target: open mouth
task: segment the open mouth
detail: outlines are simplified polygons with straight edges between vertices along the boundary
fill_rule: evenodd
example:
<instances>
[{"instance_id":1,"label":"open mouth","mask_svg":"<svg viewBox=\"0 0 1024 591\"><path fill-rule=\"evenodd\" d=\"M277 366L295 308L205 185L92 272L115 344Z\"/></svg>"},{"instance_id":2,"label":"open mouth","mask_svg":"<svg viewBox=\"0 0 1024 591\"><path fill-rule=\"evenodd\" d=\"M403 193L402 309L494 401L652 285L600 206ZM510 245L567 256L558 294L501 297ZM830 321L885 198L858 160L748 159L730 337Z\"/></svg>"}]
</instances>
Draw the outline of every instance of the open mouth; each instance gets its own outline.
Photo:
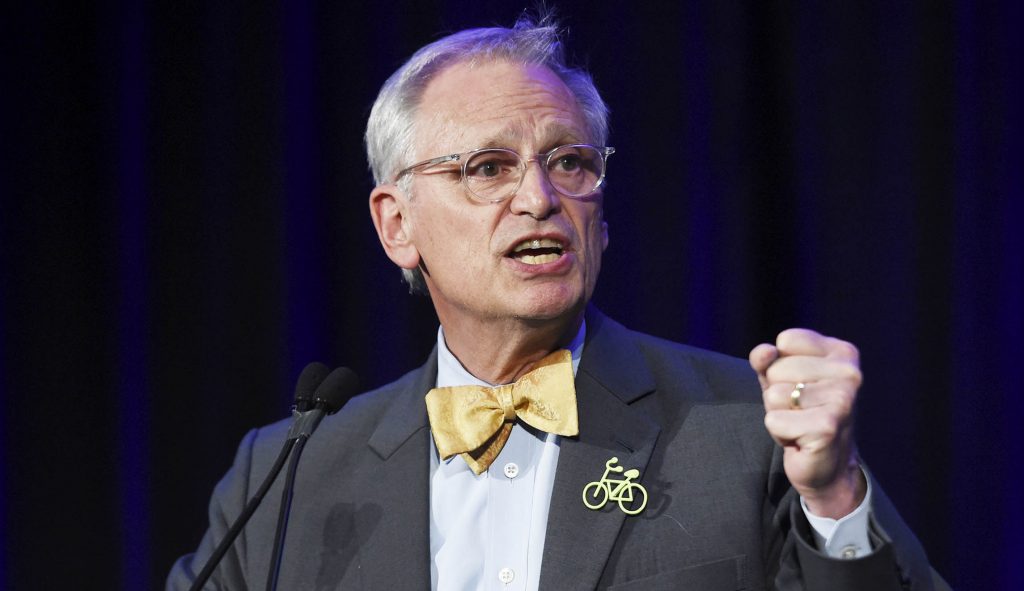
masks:
<instances>
[{"instance_id":1,"label":"open mouth","mask_svg":"<svg viewBox=\"0 0 1024 591\"><path fill-rule=\"evenodd\" d=\"M524 241L516 246L512 251L509 256L523 263L531 265L538 265L553 262L559 259L562 255L564 251L563 245L560 241L553 239L534 239Z\"/></svg>"}]
</instances>

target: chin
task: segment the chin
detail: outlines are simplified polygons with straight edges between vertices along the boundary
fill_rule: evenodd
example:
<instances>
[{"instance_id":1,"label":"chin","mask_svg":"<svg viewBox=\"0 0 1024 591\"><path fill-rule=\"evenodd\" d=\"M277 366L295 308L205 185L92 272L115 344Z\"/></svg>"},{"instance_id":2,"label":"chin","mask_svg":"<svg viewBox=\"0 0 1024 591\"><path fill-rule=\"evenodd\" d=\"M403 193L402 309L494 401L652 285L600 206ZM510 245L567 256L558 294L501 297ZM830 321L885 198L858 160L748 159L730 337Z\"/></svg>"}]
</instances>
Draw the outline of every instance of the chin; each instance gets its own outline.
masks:
<instances>
[{"instance_id":1,"label":"chin","mask_svg":"<svg viewBox=\"0 0 1024 591\"><path fill-rule=\"evenodd\" d=\"M533 290L526 296L527 300L517 307L521 318L542 321L558 320L577 315L585 308L586 299L581 289L568 289L564 286L546 286L546 289Z\"/></svg>"}]
</instances>

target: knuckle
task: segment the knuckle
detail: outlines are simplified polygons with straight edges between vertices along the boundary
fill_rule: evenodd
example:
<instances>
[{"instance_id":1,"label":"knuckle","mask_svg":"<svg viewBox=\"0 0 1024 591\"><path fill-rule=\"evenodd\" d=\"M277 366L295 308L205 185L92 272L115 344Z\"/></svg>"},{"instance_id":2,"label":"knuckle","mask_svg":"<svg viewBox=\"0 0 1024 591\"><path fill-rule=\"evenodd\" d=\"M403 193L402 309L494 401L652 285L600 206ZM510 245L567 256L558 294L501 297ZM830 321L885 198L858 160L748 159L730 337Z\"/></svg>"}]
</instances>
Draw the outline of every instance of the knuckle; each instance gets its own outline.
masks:
<instances>
[{"instance_id":1,"label":"knuckle","mask_svg":"<svg viewBox=\"0 0 1024 591\"><path fill-rule=\"evenodd\" d=\"M819 432L824 439L830 441L835 438L839 431L839 424L837 419L831 415L827 415L821 422Z\"/></svg>"},{"instance_id":2,"label":"knuckle","mask_svg":"<svg viewBox=\"0 0 1024 591\"><path fill-rule=\"evenodd\" d=\"M832 347L834 352L846 359L851 359L855 364L859 359L859 351L856 346L849 342L839 339L833 339Z\"/></svg>"},{"instance_id":3,"label":"knuckle","mask_svg":"<svg viewBox=\"0 0 1024 591\"><path fill-rule=\"evenodd\" d=\"M794 328L790 328L782 331L776 336L776 342L779 348L785 350L791 348L794 343L799 340L805 331L804 329Z\"/></svg>"},{"instance_id":4,"label":"knuckle","mask_svg":"<svg viewBox=\"0 0 1024 591\"><path fill-rule=\"evenodd\" d=\"M855 385L859 386L862 381L863 377L861 370L854 364L845 363L840 365L840 377L844 380L852 383Z\"/></svg>"},{"instance_id":5,"label":"knuckle","mask_svg":"<svg viewBox=\"0 0 1024 591\"><path fill-rule=\"evenodd\" d=\"M855 393L845 390L841 390L835 398L838 415L842 417L847 417L851 415L854 407L855 397Z\"/></svg>"}]
</instances>

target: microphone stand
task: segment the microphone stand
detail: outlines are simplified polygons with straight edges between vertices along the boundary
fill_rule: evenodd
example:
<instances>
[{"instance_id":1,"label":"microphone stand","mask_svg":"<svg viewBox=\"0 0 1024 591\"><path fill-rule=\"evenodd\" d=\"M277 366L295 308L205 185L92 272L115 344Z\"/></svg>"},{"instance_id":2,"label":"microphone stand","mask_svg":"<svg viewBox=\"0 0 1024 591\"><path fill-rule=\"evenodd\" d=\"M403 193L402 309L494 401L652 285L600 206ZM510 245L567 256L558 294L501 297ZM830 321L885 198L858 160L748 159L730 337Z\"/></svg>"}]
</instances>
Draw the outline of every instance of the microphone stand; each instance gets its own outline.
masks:
<instances>
[{"instance_id":1,"label":"microphone stand","mask_svg":"<svg viewBox=\"0 0 1024 591\"><path fill-rule=\"evenodd\" d=\"M296 439L289 439L283 447L269 473L255 494L247 504L243 511L234 522L190 587L190 591L200 591L243 528L258 507L282 468L296 443Z\"/></svg>"},{"instance_id":2,"label":"microphone stand","mask_svg":"<svg viewBox=\"0 0 1024 591\"><path fill-rule=\"evenodd\" d=\"M220 542L190 587L190 591L200 591L211 576L222 559L260 504L283 467L285 462L296 444L296 437L291 436L292 431L296 431L296 424L293 423L286 441L268 474L254 495L248 502L241 513L232 524L225 536ZM314 362L307 365L300 375L296 388L296 404L307 404L314 391L324 382L329 370L323 363Z\"/></svg>"},{"instance_id":3,"label":"microphone stand","mask_svg":"<svg viewBox=\"0 0 1024 591\"><path fill-rule=\"evenodd\" d=\"M311 435L327 412L326 405L319 400L315 408L304 412L294 411L295 419L288 435L288 439L294 445L294 450L287 473L282 494L271 565L268 574L266 591L276 591L283 554L285 536L290 513L290 509L294 493L294 488L297 466L306 443Z\"/></svg>"},{"instance_id":4,"label":"microphone stand","mask_svg":"<svg viewBox=\"0 0 1024 591\"><path fill-rule=\"evenodd\" d=\"M297 447L297 451L292 459L284 488L275 541L274 555L267 581L267 589L276 589L285 533L294 487L296 467L304 446L325 415L337 412L348 398L358 391L358 379L352 370L342 367L331 372L324 378L326 366L316 363L305 367L296 394L296 406L293 412L293 422L287 434L286 442L267 477L231 527L191 586L189 591L200 591L258 506L280 472L293 449ZM315 390L311 397L309 392L314 386Z\"/></svg>"}]
</instances>

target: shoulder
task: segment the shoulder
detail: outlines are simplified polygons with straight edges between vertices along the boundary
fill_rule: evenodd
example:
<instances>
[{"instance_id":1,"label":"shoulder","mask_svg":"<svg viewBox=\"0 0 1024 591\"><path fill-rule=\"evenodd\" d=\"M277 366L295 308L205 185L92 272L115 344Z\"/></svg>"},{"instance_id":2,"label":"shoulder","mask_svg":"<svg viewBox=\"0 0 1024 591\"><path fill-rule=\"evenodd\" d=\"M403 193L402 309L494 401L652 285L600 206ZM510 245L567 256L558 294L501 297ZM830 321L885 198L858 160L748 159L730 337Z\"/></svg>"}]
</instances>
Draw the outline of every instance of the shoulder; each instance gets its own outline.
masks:
<instances>
[{"instance_id":1,"label":"shoulder","mask_svg":"<svg viewBox=\"0 0 1024 591\"><path fill-rule=\"evenodd\" d=\"M590 353L604 369L599 370L612 376L627 376L631 383L647 376L658 391L685 389L688 397L718 402L759 402L760 392L755 374L746 360L657 337L627 328L593 309L588 317L588 342L584 352L584 358Z\"/></svg>"},{"instance_id":2,"label":"shoulder","mask_svg":"<svg viewBox=\"0 0 1024 591\"><path fill-rule=\"evenodd\" d=\"M372 436L386 416L392 421L404 417L413 422L417 422L421 413L425 421L425 406L422 401L430 386L424 386L435 381L436 363L432 354L427 363L392 382L372 390L353 396L336 414L325 417L310 442L311 451L326 442L336 445L355 440L366 441ZM242 445L250 445L254 456L264 457L279 450L285 439L292 422L290 418L253 430L246 438Z\"/></svg>"},{"instance_id":3,"label":"shoulder","mask_svg":"<svg viewBox=\"0 0 1024 591\"><path fill-rule=\"evenodd\" d=\"M638 332L632 331L635 336L635 343L656 374L670 376L682 373L694 373L700 376L717 396L747 400L752 391L758 392L756 376L747 360L685 344L675 342Z\"/></svg>"},{"instance_id":4,"label":"shoulder","mask_svg":"<svg viewBox=\"0 0 1024 591\"><path fill-rule=\"evenodd\" d=\"M436 371L436 361L432 361L421 367L407 373L398 379L392 382L370 391L359 394L348 401L337 415L341 420L355 424L363 423L370 419L376 419L387 413L397 400L412 390L418 391L423 388L420 385L428 375ZM428 378L432 382L435 378ZM422 395L427 393L423 390Z\"/></svg>"}]
</instances>

